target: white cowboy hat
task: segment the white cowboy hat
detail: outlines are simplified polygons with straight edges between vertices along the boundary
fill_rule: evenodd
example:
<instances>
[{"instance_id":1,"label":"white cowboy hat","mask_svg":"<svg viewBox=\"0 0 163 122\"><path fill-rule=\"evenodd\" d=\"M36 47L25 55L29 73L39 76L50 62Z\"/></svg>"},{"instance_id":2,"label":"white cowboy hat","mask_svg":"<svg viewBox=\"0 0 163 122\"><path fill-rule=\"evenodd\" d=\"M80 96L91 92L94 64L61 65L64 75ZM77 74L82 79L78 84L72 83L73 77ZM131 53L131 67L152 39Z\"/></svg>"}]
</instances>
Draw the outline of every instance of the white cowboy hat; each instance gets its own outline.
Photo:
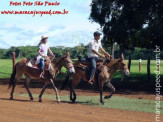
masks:
<instances>
[{"instance_id":1,"label":"white cowboy hat","mask_svg":"<svg viewBox=\"0 0 163 122\"><path fill-rule=\"evenodd\" d=\"M49 38L47 37L49 36L42 35L41 38L41 40Z\"/></svg>"}]
</instances>

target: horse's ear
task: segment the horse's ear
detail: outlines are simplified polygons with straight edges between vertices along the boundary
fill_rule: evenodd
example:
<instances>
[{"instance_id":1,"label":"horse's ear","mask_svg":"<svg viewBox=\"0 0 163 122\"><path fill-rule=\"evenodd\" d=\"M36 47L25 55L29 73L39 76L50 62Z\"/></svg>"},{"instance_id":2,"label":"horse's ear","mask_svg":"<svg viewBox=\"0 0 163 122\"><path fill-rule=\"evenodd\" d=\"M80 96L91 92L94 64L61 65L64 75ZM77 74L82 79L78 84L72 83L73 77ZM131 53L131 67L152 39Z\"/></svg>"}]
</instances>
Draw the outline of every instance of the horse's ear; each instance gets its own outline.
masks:
<instances>
[{"instance_id":1,"label":"horse's ear","mask_svg":"<svg viewBox=\"0 0 163 122\"><path fill-rule=\"evenodd\" d=\"M70 54L67 50L66 55L66 57L70 57Z\"/></svg>"},{"instance_id":2,"label":"horse's ear","mask_svg":"<svg viewBox=\"0 0 163 122\"><path fill-rule=\"evenodd\" d=\"M124 60L124 56L122 52L121 55L121 59Z\"/></svg>"}]
</instances>

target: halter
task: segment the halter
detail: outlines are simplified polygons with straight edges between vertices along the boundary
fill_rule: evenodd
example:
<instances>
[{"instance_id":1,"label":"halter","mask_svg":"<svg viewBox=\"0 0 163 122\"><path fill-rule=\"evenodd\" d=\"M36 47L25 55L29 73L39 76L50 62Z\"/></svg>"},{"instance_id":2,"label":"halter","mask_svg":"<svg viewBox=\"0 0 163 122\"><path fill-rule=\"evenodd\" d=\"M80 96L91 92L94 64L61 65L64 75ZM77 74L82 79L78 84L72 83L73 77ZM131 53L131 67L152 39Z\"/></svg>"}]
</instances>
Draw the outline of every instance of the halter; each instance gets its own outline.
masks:
<instances>
[{"instance_id":1,"label":"halter","mask_svg":"<svg viewBox=\"0 0 163 122\"><path fill-rule=\"evenodd\" d=\"M68 68L68 69L73 67L72 63L74 62L66 60L67 62L67 64L66 64ZM69 64L71 63L71 65L69 67L68 64Z\"/></svg>"},{"instance_id":2,"label":"halter","mask_svg":"<svg viewBox=\"0 0 163 122\"><path fill-rule=\"evenodd\" d=\"M66 64L68 68L69 69L73 67L73 65L68 66L69 63L73 63L71 61L65 60L67 63ZM54 67L56 69L58 68L56 68L60 61L64 58L66 57L62 57L56 64Z\"/></svg>"},{"instance_id":3,"label":"halter","mask_svg":"<svg viewBox=\"0 0 163 122\"><path fill-rule=\"evenodd\" d=\"M118 65L117 67L117 63L121 61L121 59L118 59L120 60L111 66L111 67L116 66L121 73L124 74L125 74L125 70L123 70L120 68L119 67Z\"/></svg>"},{"instance_id":4,"label":"halter","mask_svg":"<svg viewBox=\"0 0 163 122\"><path fill-rule=\"evenodd\" d=\"M125 70L123 70L116 65L118 64L115 64L115 65L122 74L125 74Z\"/></svg>"}]
</instances>

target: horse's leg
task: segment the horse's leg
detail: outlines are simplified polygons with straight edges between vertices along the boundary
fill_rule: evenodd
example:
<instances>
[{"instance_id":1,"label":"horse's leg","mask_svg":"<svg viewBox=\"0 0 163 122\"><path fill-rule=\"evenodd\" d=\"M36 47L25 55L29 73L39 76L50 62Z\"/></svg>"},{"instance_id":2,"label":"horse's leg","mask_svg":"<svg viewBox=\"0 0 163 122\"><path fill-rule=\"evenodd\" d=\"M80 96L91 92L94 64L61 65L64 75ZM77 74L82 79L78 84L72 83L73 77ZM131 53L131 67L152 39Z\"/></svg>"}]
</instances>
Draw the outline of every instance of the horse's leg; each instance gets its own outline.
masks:
<instances>
[{"instance_id":1,"label":"horse's leg","mask_svg":"<svg viewBox=\"0 0 163 122\"><path fill-rule=\"evenodd\" d=\"M48 83L46 81L45 84L43 87L41 92L39 96L39 102L42 102L42 96L44 92L48 85Z\"/></svg>"},{"instance_id":2,"label":"horse's leg","mask_svg":"<svg viewBox=\"0 0 163 122\"><path fill-rule=\"evenodd\" d=\"M72 84L70 84L70 100L73 102L75 102L76 98L76 94L72 86Z\"/></svg>"},{"instance_id":3,"label":"horse's leg","mask_svg":"<svg viewBox=\"0 0 163 122\"><path fill-rule=\"evenodd\" d=\"M114 92L115 92L115 88L113 86L110 82L109 80L107 84L105 85L112 90L110 91L112 91L110 95L103 97L106 99L111 98Z\"/></svg>"},{"instance_id":4,"label":"horse's leg","mask_svg":"<svg viewBox=\"0 0 163 122\"><path fill-rule=\"evenodd\" d=\"M11 96L10 95L10 100L13 100L13 96L16 85L16 84L21 78L22 74L21 74L17 76L16 77L14 81L13 80L12 90L10 94Z\"/></svg>"},{"instance_id":5,"label":"horse's leg","mask_svg":"<svg viewBox=\"0 0 163 122\"><path fill-rule=\"evenodd\" d=\"M73 100L72 97L72 87L70 83L70 100L72 101Z\"/></svg>"},{"instance_id":6,"label":"horse's leg","mask_svg":"<svg viewBox=\"0 0 163 122\"><path fill-rule=\"evenodd\" d=\"M58 94L58 91L52 79L50 79L50 81L56 94L56 98L58 103L60 103L60 98Z\"/></svg>"},{"instance_id":7,"label":"horse's leg","mask_svg":"<svg viewBox=\"0 0 163 122\"><path fill-rule=\"evenodd\" d=\"M79 76L75 75L72 77L72 82L70 86L70 100L73 102L77 101L76 100L76 94L74 89L79 83L81 79ZM73 93L73 97L72 99L72 95Z\"/></svg>"},{"instance_id":8,"label":"horse's leg","mask_svg":"<svg viewBox=\"0 0 163 122\"><path fill-rule=\"evenodd\" d=\"M12 101L13 97L13 96L16 84L21 78L22 76L25 72L26 63L27 59L23 58L25 59L23 59L15 65L14 70L11 76L10 80L9 89L12 84L12 90L10 94L12 96L10 98Z\"/></svg>"},{"instance_id":9,"label":"horse's leg","mask_svg":"<svg viewBox=\"0 0 163 122\"><path fill-rule=\"evenodd\" d=\"M16 80L15 78L14 83L12 87L12 90L10 94L10 100L13 100L13 96L16 84Z\"/></svg>"},{"instance_id":10,"label":"horse's leg","mask_svg":"<svg viewBox=\"0 0 163 122\"><path fill-rule=\"evenodd\" d=\"M100 95L100 101L103 105L104 103L103 98L102 94L103 96L103 83L100 79L99 83L99 87Z\"/></svg>"},{"instance_id":11,"label":"horse's leg","mask_svg":"<svg viewBox=\"0 0 163 122\"><path fill-rule=\"evenodd\" d=\"M29 95L31 101L32 99L33 101L33 97L32 94L29 89L29 87L28 89L31 78L30 76L26 75L25 87Z\"/></svg>"}]
</instances>

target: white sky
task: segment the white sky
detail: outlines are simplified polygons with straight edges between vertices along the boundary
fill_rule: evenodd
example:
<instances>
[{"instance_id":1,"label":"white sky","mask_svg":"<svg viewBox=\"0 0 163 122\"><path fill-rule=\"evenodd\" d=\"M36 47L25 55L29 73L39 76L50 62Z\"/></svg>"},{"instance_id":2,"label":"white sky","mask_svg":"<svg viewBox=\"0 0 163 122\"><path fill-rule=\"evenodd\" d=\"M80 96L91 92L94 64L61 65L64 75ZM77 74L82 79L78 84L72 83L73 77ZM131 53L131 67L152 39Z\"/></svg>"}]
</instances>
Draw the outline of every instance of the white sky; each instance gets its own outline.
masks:
<instances>
[{"instance_id":1,"label":"white sky","mask_svg":"<svg viewBox=\"0 0 163 122\"><path fill-rule=\"evenodd\" d=\"M42 35L48 35L49 39L48 44L51 46L63 46L70 47L78 45L80 43L88 44L88 43L93 37L93 32L100 28L99 24L89 22L88 17L89 19L90 11L90 6L91 0L82 0L78 1L74 0L58 0L61 4L58 6L45 7L41 6L9 6L10 0L1 0L0 8L0 12L4 10L54 10L52 11L58 10L63 11L61 10L65 9L70 12L69 13L68 15L44 15L41 17L38 15L32 17L32 15L4 15L0 14L0 48L8 48L11 46L17 46L36 45L38 44ZM50 2L56 2L56 0L47 0ZM24 0L14 0L13 1L21 2ZM46 0L42 0L43 3ZM36 1L34 0L29 0L32 1Z\"/></svg>"}]
</instances>

